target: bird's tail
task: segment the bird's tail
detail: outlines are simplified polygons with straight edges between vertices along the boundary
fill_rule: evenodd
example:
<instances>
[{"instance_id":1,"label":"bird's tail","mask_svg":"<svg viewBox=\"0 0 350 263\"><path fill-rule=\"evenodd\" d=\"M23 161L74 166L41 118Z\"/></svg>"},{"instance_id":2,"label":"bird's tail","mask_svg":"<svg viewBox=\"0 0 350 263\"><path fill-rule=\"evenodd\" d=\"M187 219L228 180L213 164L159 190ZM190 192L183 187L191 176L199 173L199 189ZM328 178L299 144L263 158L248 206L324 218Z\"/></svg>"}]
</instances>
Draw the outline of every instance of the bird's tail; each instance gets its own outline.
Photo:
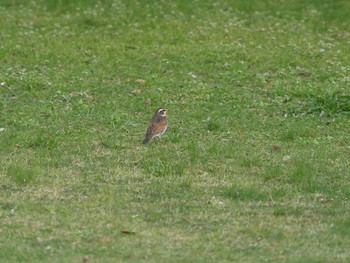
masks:
<instances>
[{"instance_id":1,"label":"bird's tail","mask_svg":"<svg viewBox=\"0 0 350 263\"><path fill-rule=\"evenodd\" d=\"M150 136L146 136L142 142L142 144L146 144L150 141L151 137Z\"/></svg>"}]
</instances>

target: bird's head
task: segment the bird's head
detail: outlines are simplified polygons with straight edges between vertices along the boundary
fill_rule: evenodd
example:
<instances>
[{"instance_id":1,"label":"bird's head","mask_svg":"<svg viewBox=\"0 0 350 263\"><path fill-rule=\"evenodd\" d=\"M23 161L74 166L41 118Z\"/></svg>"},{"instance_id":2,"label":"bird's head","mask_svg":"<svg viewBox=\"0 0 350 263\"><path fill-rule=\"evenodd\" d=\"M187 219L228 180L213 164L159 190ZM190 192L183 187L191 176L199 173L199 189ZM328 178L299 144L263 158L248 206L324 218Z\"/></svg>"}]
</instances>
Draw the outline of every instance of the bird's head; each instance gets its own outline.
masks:
<instances>
[{"instance_id":1,"label":"bird's head","mask_svg":"<svg viewBox=\"0 0 350 263\"><path fill-rule=\"evenodd\" d=\"M167 110L163 108L159 108L158 110L157 108L156 114L163 117L166 116L166 112Z\"/></svg>"}]
</instances>

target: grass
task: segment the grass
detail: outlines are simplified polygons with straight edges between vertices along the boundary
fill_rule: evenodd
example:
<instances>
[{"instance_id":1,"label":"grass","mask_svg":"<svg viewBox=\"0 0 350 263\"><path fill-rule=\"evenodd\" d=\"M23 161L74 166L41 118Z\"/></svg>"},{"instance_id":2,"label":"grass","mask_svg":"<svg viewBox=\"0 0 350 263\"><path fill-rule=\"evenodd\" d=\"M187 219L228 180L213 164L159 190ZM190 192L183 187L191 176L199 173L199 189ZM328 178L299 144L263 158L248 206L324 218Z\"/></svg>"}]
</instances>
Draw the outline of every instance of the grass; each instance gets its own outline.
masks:
<instances>
[{"instance_id":1,"label":"grass","mask_svg":"<svg viewBox=\"0 0 350 263\"><path fill-rule=\"evenodd\" d=\"M0 121L0 262L322 262L348 262L350 175L349 95L349 3L345 1L184 1L100 1L0 0L0 7ZM162 138L145 146L141 144L149 120L157 107L168 108L169 128Z\"/></svg>"}]
</instances>

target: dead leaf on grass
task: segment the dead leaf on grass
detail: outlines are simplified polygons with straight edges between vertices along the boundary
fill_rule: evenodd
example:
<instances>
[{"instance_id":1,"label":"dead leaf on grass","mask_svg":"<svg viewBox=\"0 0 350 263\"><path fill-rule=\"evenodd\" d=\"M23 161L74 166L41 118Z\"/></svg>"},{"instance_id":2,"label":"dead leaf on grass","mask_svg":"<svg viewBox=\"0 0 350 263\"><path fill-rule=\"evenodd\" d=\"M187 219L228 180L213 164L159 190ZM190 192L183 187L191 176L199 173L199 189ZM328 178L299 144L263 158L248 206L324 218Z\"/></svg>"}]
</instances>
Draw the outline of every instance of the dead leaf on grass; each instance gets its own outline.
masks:
<instances>
[{"instance_id":1,"label":"dead leaf on grass","mask_svg":"<svg viewBox=\"0 0 350 263\"><path fill-rule=\"evenodd\" d=\"M335 203L335 200L331 198L322 198L321 197L320 202L327 204L331 204Z\"/></svg>"},{"instance_id":2,"label":"dead leaf on grass","mask_svg":"<svg viewBox=\"0 0 350 263\"><path fill-rule=\"evenodd\" d=\"M188 75L189 76L193 78L197 78L197 75L192 72L189 72Z\"/></svg>"},{"instance_id":3,"label":"dead leaf on grass","mask_svg":"<svg viewBox=\"0 0 350 263\"><path fill-rule=\"evenodd\" d=\"M152 104L152 100L148 98L144 100L144 103L147 105L151 105Z\"/></svg>"},{"instance_id":4,"label":"dead leaf on grass","mask_svg":"<svg viewBox=\"0 0 350 263\"><path fill-rule=\"evenodd\" d=\"M137 79L135 82L139 84L144 84L146 81L143 79Z\"/></svg>"},{"instance_id":5,"label":"dead leaf on grass","mask_svg":"<svg viewBox=\"0 0 350 263\"><path fill-rule=\"evenodd\" d=\"M75 91L71 91L73 92L70 92L70 96L74 97L79 96L79 93Z\"/></svg>"},{"instance_id":6,"label":"dead leaf on grass","mask_svg":"<svg viewBox=\"0 0 350 263\"><path fill-rule=\"evenodd\" d=\"M101 236L99 239L100 241L105 242L110 242L114 240L109 236Z\"/></svg>"},{"instance_id":7,"label":"dead leaf on grass","mask_svg":"<svg viewBox=\"0 0 350 263\"><path fill-rule=\"evenodd\" d=\"M208 172L207 172L202 169L198 169L197 172L199 175L203 175L204 176L208 175Z\"/></svg>"},{"instance_id":8,"label":"dead leaf on grass","mask_svg":"<svg viewBox=\"0 0 350 263\"><path fill-rule=\"evenodd\" d=\"M132 91L131 90L131 94L134 96L135 96L141 93L141 90L140 89L136 89Z\"/></svg>"},{"instance_id":9,"label":"dead leaf on grass","mask_svg":"<svg viewBox=\"0 0 350 263\"><path fill-rule=\"evenodd\" d=\"M271 148L271 150L273 153L277 153L281 151L281 147L277 145L273 145Z\"/></svg>"}]
</instances>

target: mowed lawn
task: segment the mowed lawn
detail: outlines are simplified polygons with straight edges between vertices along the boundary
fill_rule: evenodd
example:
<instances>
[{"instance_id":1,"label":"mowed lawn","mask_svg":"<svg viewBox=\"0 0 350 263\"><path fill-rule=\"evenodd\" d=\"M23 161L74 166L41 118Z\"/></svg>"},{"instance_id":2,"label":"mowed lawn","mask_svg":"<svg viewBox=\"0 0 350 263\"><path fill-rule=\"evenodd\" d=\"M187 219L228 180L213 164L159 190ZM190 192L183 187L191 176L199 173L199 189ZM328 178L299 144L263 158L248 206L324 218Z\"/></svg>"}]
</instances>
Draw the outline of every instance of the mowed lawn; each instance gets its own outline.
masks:
<instances>
[{"instance_id":1,"label":"mowed lawn","mask_svg":"<svg viewBox=\"0 0 350 263\"><path fill-rule=\"evenodd\" d=\"M89 0L0 0L0 262L350 262L350 2L317 0L296 1L280 0L193 1ZM161 106L168 110L169 128L161 139L141 145L148 124L155 110Z\"/></svg>"}]
</instances>

